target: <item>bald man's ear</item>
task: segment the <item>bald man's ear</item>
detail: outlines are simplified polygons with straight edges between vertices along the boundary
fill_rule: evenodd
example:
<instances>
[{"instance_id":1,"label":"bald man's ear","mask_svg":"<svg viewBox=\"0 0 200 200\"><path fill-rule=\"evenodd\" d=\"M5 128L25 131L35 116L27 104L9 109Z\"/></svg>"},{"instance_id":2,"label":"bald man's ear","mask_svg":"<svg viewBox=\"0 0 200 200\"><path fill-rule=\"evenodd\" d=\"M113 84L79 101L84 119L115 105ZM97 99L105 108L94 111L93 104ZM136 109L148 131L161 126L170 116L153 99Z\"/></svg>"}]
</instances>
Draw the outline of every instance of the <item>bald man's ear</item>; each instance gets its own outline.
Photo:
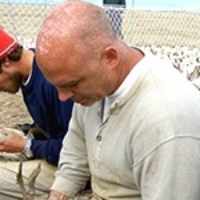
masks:
<instances>
[{"instance_id":1,"label":"bald man's ear","mask_svg":"<svg viewBox=\"0 0 200 200\"><path fill-rule=\"evenodd\" d=\"M117 67L120 59L119 51L118 53L117 49L112 46L109 46L105 48L103 52L103 57L105 64L109 65L112 68L116 67L116 65Z\"/></svg>"}]
</instances>

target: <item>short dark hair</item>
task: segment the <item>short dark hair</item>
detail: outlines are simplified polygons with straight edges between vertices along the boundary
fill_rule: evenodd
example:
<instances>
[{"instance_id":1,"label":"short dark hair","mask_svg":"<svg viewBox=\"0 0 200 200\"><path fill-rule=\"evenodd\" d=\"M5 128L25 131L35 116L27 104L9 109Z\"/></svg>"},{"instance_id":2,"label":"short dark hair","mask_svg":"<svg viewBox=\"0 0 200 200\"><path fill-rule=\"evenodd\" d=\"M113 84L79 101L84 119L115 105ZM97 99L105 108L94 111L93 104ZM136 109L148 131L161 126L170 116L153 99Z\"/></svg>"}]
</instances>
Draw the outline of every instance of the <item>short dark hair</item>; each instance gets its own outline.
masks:
<instances>
[{"instance_id":1,"label":"short dark hair","mask_svg":"<svg viewBox=\"0 0 200 200\"><path fill-rule=\"evenodd\" d=\"M15 50L10 53L7 57L10 61L19 61L21 59L23 50L23 46L19 44L18 44ZM0 59L0 73L2 72L2 68L1 70L2 64L5 60L6 59L2 59L1 61Z\"/></svg>"},{"instance_id":2,"label":"short dark hair","mask_svg":"<svg viewBox=\"0 0 200 200\"><path fill-rule=\"evenodd\" d=\"M21 59L23 50L23 46L19 44L18 44L17 48L13 51L7 56L10 61L19 61Z\"/></svg>"}]
</instances>

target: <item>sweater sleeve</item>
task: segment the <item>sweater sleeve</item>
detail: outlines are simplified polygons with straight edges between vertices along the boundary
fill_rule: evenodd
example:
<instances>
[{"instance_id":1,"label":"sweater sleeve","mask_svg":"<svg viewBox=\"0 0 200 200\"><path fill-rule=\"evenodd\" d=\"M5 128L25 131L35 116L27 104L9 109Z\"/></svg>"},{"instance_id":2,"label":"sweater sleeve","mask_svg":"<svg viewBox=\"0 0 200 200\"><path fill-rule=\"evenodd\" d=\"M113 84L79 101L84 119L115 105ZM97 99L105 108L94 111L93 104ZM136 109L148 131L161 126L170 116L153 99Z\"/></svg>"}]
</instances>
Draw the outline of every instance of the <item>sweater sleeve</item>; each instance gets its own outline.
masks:
<instances>
[{"instance_id":1,"label":"sweater sleeve","mask_svg":"<svg viewBox=\"0 0 200 200\"><path fill-rule=\"evenodd\" d=\"M63 138L59 138L57 139L39 140L34 139L32 140L32 144L31 149L34 155L34 158L39 158L43 159L52 164L57 165L59 158L59 154L62 146L62 142Z\"/></svg>"},{"instance_id":2,"label":"sweater sleeve","mask_svg":"<svg viewBox=\"0 0 200 200\"><path fill-rule=\"evenodd\" d=\"M61 150L59 165L56 174L56 178L53 184L51 189L55 190L64 194L68 197L72 197L84 188L87 182L90 178L89 165L88 167L87 150L85 140L84 130L83 126L82 119L83 118L81 112L78 112L76 107L79 107L76 105L72 115L73 116L71 121L69 125L69 130L63 141L63 147Z\"/></svg>"},{"instance_id":3,"label":"sweater sleeve","mask_svg":"<svg viewBox=\"0 0 200 200\"><path fill-rule=\"evenodd\" d=\"M142 160L133 167L133 174L136 179L137 185L140 191L142 191L142 199L145 200L149 199L160 200L170 200L174 199L179 200L186 200L190 199L194 200L198 200L200 195L200 182L198 177L200 176L200 172L199 168L200 164L199 145L199 140L196 138L179 137L175 137L165 141L165 142L155 149L148 155Z\"/></svg>"}]
</instances>

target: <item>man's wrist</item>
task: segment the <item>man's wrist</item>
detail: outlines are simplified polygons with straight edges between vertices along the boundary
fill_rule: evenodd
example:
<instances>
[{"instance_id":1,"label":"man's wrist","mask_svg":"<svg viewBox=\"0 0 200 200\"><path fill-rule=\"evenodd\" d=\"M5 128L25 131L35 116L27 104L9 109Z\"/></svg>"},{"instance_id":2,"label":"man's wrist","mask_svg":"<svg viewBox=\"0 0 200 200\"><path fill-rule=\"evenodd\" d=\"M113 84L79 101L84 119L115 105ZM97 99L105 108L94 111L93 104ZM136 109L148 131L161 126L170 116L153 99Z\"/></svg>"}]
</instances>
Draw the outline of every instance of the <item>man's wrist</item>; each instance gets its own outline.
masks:
<instances>
[{"instance_id":1,"label":"man's wrist","mask_svg":"<svg viewBox=\"0 0 200 200\"><path fill-rule=\"evenodd\" d=\"M31 159L33 157L33 153L31 149L32 143L32 139L27 139L27 141L24 148L22 152L25 156L26 158Z\"/></svg>"}]
</instances>

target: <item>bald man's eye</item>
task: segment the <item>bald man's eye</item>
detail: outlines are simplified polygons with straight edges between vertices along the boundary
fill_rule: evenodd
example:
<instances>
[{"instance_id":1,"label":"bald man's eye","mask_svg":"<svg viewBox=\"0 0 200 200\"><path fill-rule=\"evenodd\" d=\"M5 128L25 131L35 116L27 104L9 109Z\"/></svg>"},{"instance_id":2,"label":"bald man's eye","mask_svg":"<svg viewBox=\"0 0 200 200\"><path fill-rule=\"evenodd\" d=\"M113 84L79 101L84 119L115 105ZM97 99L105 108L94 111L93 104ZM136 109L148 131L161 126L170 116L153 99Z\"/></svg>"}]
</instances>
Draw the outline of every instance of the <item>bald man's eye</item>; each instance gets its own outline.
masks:
<instances>
[{"instance_id":1,"label":"bald man's eye","mask_svg":"<svg viewBox=\"0 0 200 200\"><path fill-rule=\"evenodd\" d=\"M72 81L74 82L70 82L68 85L68 87L76 87L78 85L79 81Z\"/></svg>"}]
</instances>

